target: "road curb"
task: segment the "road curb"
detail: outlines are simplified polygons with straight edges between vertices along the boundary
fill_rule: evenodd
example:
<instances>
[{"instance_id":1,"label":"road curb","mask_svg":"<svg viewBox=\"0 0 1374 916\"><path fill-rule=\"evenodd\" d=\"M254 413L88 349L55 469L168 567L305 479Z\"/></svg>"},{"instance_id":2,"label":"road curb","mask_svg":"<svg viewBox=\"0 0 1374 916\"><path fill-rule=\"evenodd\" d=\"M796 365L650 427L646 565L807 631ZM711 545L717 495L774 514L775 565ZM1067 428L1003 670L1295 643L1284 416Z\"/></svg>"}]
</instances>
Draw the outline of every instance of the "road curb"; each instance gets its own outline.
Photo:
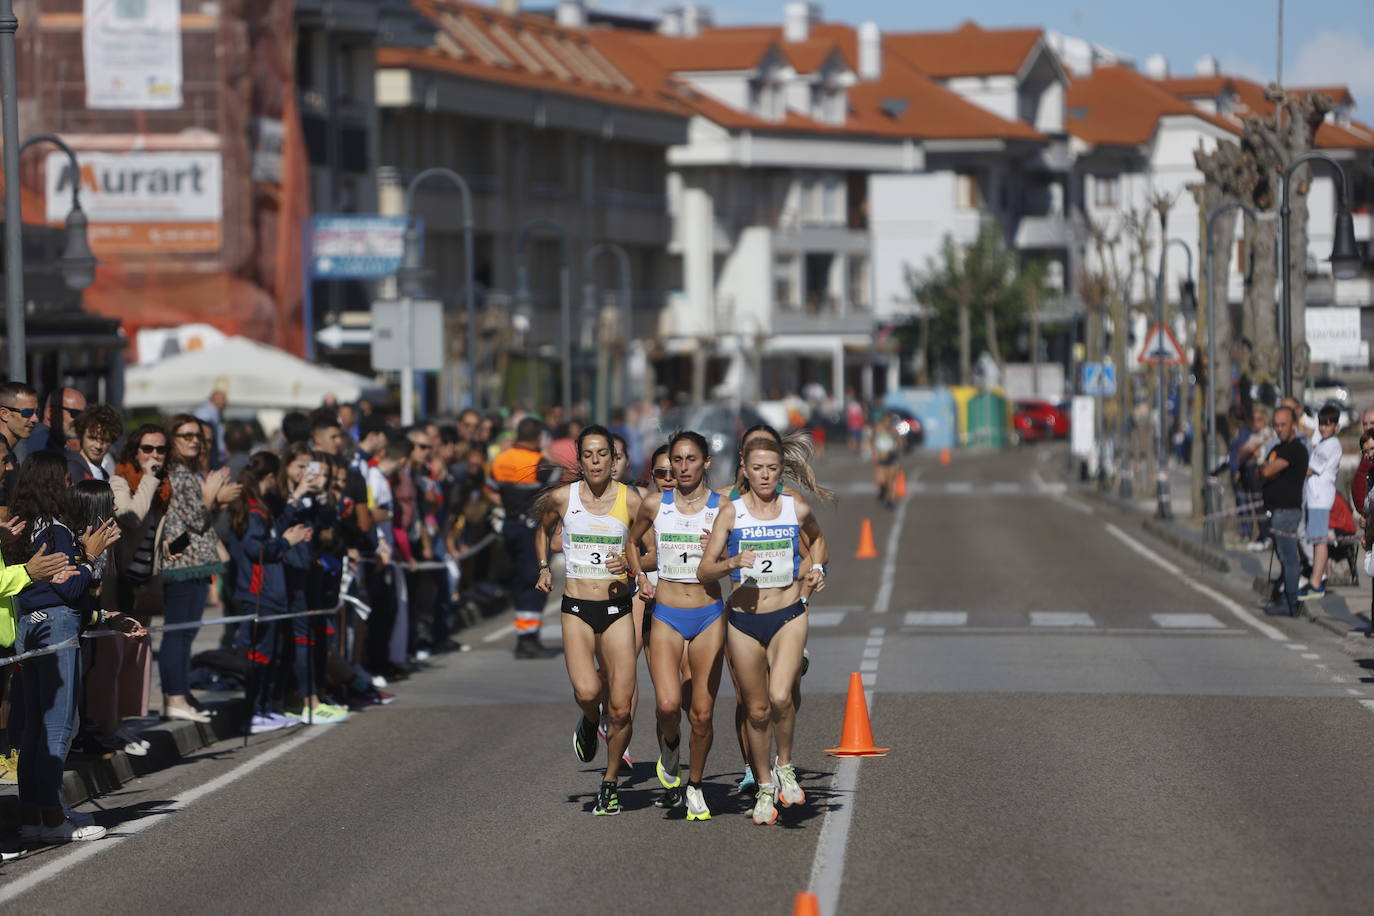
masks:
<instances>
[{"instance_id":1,"label":"road curb","mask_svg":"<svg viewBox=\"0 0 1374 916\"><path fill-rule=\"evenodd\" d=\"M116 791L137 779L182 763L190 756L218 742L243 736L245 704L242 698L235 698L213 707L220 711L208 724L183 721L161 722L138 733L151 744L147 756L132 756L121 750L98 756L80 755L69 759L63 775L63 799L70 806L76 806ZM19 811L17 794L0 798L0 819L5 835L17 831Z\"/></svg>"}]
</instances>

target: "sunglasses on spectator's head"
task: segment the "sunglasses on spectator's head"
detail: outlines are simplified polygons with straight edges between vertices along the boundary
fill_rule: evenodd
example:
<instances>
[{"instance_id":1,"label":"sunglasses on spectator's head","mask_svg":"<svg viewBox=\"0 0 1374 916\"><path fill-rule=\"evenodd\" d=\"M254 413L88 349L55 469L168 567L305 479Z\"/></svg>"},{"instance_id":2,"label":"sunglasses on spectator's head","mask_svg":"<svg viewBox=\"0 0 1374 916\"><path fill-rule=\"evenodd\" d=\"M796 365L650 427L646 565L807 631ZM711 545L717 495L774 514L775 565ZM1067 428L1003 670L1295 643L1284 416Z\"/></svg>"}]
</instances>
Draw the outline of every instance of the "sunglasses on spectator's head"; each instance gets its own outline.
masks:
<instances>
[{"instance_id":1,"label":"sunglasses on spectator's head","mask_svg":"<svg viewBox=\"0 0 1374 916\"><path fill-rule=\"evenodd\" d=\"M672 472L670 468L654 468L652 472L655 478L666 479L671 476Z\"/></svg>"},{"instance_id":2,"label":"sunglasses on spectator's head","mask_svg":"<svg viewBox=\"0 0 1374 916\"><path fill-rule=\"evenodd\" d=\"M37 412L37 408L18 408L8 405L0 405L0 408L19 414L23 419L31 419Z\"/></svg>"},{"instance_id":3,"label":"sunglasses on spectator's head","mask_svg":"<svg viewBox=\"0 0 1374 916\"><path fill-rule=\"evenodd\" d=\"M166 454L168 450L167 446L163 445L161 446L145 444L142 444L138 447L143 454Z\"/></svg>"}]
</instances>

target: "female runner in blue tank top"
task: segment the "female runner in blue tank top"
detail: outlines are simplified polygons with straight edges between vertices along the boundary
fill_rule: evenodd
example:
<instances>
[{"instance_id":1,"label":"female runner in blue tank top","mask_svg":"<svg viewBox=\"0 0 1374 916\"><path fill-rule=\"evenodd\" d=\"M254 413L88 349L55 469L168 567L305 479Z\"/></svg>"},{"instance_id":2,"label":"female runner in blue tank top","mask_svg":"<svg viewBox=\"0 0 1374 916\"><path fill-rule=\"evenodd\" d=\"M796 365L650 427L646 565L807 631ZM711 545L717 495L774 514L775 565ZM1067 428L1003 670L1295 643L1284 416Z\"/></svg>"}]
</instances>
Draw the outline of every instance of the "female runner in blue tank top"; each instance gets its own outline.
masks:
<instances>
[{"instance_id":1,"label":"female runner in blue tank top","mask_svg":"<svg viewBox=\"0 0 1374 916\"><path fill-rule=\"evenodd\" d=\"M802 803L805 797L796 779L792 758L796 716L791 694L801 663L807 635L807 602L823 575L814 568L799 578L801 559L799 543L803 531L813 546L824 544L824 536L805 498L778 493L783 464L781 447L769 438L755 438L744 445L743 468L750 489L739 498L720 507L697 572L703 582L729 574L737 583L730 596L727 641L731 666L748 718L751 763L759 783L752 817L756 824L770 824L777 820L776 802L786 807ZM770 752L775 741L777 750L774 766L770 766Z\"/></svg>"},{"instance_id":2,"label":"female runner in blue tank top","mask_svg":"<svg viewBox=\"0 0 1374 916\"><path fill-rule=\"evenodd\" d=\"M534 508L539 524L534 548L540 571L535 588L547 595L552 589L552 575L548 564L550 537L561 519L566 572L562 609L564 656L576 703L583 710L574 734L574 751L582 762L591 762L597 750L597 725L603 701L610 719L607 741L607 764L594 809L596 815L619 814L617 782L623 754L630 741L632 722L631 706L637 677L635 645L629 581L610 566L623 563L630 522L640 510L639 492L612 479L613 454L610 432L598 425L588 425L576 439L580 476L541 495ZM606 687L597 668L598 658L606 671Z\"/></svg>"},{"instance_id":3,"label":"female runner in blue tank top","mask_svg":"<svg viewBox=\"0 0 1374 916\"><path fill-rule=\"evenodd\" d=\"M632 550L627 556L642 595L653 601L653 621L648 660L655 690L660 756L655 770L667 793L665 806L672 807L685 797L688 820L706 820L712 816L703 796L701 782L712 741L714 704L721 677L725 634L724 606L718 581L698 579L697 568L703 555L703 535L709 533L722 501L705 483L710 461L706 440L696 432L678 431L670 438L668 454L676 486L665 491L659 499L645 499L630 531L631 544L652 533L652 551L659 578L656 585L645 572L641 558ZM691 734L689 779L684 793L681 787L680 760L680 725L685 692L689 692ZM681 676L684 645L693 677L685 684Z\"/></svg>"}]
</instances>

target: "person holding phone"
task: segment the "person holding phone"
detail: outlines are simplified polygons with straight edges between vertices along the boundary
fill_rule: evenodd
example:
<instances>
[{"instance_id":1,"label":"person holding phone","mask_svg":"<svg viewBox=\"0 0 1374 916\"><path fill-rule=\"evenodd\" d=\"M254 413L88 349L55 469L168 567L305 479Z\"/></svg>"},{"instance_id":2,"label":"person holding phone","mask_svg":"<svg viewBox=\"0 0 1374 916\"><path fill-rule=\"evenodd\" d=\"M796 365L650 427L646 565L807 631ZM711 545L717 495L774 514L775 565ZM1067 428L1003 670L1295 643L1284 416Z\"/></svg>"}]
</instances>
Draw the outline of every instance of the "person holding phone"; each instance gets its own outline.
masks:
<instances>
[{"instance_id":1,"label":"person holding phone","mask_svg":"<svg viewBox=\"0 0 1374 916\"><path fill-rule=\"evenodd\" d=\"M200 422L191 414L178 414L167 423L165 432L170 444L168 463L171 495L161 531L156 562L163 578L164 620L167 624L198 622L203 616L212 575L224 574L223 546L213 524L221 508L239 497L241 485L229 481L227 468L201 474L204 445ZM206 723L212 716L189 692L190 652L196 631L193 627L164 633L159 656L159 671L164 695L162 717Z\"/></svg>"}]
</instances>

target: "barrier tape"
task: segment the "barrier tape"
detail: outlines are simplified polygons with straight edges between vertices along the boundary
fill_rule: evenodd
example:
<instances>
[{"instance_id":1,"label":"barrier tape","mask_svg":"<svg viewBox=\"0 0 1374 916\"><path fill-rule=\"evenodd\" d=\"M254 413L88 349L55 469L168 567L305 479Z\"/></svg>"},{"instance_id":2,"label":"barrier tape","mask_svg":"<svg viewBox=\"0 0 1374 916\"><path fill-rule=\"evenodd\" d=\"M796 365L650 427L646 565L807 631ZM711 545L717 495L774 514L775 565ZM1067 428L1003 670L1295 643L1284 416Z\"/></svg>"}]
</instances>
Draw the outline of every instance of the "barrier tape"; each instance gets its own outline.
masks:
<instances>
[{"instance_id":1,"label":"barrier tape","mask_svg":"<svg viewBox=\"0 0 1374 916\"><path fill-rule=\"evenodd\" d=\"M253 621L266 622L312 616L322 616L337 613L341 608L337 608L265 616L251 615L235 615L190 622L152 626L146 628L149 634L157 632L169 632ZM15 664L24 660L78 648L82 639L95 639L124 635L115 630L101 630L82 634L55 645L0 659L0 668ZM372 610L366 603L346 592L353 582L352 563L346 557L341 578L341 607L346 604L354 608L363 620L368 619ZM495 533L489 533L478 542L451 559L455 562L460 562L486 549L497 539ZM418 570L447 570L447 564L441 561L424 561L404 568Z\"/></svg>"}]
</instances>

